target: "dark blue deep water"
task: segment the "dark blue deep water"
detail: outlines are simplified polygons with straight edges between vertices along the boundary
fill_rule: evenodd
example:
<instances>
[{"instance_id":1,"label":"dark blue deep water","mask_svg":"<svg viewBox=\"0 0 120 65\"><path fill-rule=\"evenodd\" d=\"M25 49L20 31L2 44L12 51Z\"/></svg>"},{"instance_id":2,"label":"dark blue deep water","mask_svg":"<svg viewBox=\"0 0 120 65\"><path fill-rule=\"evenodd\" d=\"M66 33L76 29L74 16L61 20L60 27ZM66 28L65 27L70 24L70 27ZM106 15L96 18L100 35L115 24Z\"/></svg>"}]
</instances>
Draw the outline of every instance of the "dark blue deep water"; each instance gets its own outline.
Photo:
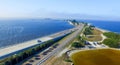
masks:
<instances>
[{"instance_id":1,"label":"dark blue deep water","mask_svg":"<svg viewBox=\"0 0 120 65\"><path fill-rule=\"evenodd\" d=\"M27 41L41 37L55 33L61 31L72 28L74 27L68 23L68 22L60 20L43 19L28 19L26 20L0 20L0 48L3 47L7 46L21 43ZM97 27L108 30L114 32L120 33L120 21L108 21L92 20L79 20L81 21L89 23L96 26Z\"/></svg>"},{"instance_id":2,"label":"dark blue deep water","mask_svg":"<svg viewBox=\"0 0 120 65\"><path fill-rule=\"evenodd\" d=\"M120 33L120 21L106 21L94 20L80 20L88 23L89 23L96 26L97 27L107 30L118 33Z\"/></svg>"},{"instance_id":3,"label":"dark blue deep water","mask_svg":"<svg viewBox=\"0 0 120 65\"><path fill-rule=\"evenodd\" d=\"M30 19L28 20L0 20L0 47L2 47L16 44L30 40L41 37L55 33L61 31L72 28L74 27L67 22L60 20L47 20L43 19L45 20L41 19Z\"/></svg>"}]
</instances>

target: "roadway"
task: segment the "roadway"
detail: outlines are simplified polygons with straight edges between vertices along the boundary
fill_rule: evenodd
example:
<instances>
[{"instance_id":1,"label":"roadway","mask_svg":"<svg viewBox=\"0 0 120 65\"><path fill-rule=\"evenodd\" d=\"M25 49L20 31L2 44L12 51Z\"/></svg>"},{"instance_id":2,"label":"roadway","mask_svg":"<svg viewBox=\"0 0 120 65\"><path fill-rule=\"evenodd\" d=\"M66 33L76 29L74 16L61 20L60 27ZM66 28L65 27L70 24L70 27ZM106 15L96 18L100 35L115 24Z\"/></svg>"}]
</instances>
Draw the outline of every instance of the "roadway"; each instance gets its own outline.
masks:
<instances>
[{"instance_id":1,"label":"roadway","mask_svg":"<svg viewBox=\"0 0 120 65\"><path fill-rule=\"evenodd\" d=\"M48 59L54 55L59 53L65 48L68 43L76 37L77 37L77 36L82 30L84 26L84 24L81 24L75 28L78 30L73 33L68 37L60 42L59 43L60 45L55 49L48 54L41 58L38 63L35 64L37 65L43 65L44 62Z\"/></svg>"},{"instance_id":2,"label":"roadway","mask_svg":"<svg viewBox=\"0 0 120 65\"><path fill-rule=\"evenodd\" d=\"M0 47L0 59L3 59L15 54L16 54L25 50L38 45L46 41L57 38L58 37L63 36L70 33L71 31L75 31L77 29L73 28L72 29L66 30L53 34L51 34L51 35L40 38L29 41L22 43L20 43L16 45L11 46L4 48L1 49ZM38 40L42 41L39 43L36 41Z\"/></svg>"}]
</instances>

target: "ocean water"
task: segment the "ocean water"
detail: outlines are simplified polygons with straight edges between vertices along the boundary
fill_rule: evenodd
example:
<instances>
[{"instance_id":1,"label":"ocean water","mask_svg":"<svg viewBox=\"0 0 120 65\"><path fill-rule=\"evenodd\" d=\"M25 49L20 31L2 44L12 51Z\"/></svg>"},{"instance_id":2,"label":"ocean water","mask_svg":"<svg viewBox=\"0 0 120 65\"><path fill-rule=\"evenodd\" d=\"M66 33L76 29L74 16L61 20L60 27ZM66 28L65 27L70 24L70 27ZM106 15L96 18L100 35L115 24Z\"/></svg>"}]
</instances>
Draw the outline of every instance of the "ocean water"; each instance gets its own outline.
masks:
<instances>
[{"instance_id":1,"label":"ocean water","mask_svg":"<svg viewBox=\"0 0 120 65\"><path fill-rule=\"evenodd\" d=\"M120 21L107 21L95 20L80 20L88 23L89 23L97 27L110 31L118 33L120 33Z\"/></svg>"},{"instance_id":2,"label":"ocean water","mask_svg":"<svg viewBox=\"0 0 120 65\"><path fill-rule=\"evenodd\" d=\"M27 41L41 37L55 33L61 31L72 28L74 27L67 22L60 20L52 20L48 19L50 20L44 19L29 19L27 20L0 20L0 48L7 46L8 46L21 43Z\"/></svg>"}]
</instances>

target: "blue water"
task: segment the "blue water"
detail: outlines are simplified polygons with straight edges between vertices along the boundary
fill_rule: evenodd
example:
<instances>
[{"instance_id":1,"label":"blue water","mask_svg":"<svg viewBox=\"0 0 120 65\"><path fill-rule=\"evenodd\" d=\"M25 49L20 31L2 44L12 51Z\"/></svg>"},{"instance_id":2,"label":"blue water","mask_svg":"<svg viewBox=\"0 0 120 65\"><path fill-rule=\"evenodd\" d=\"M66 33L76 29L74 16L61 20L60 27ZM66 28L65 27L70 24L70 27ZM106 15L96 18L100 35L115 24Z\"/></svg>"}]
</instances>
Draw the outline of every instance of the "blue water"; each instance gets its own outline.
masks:
<instances>
[{"instance_id":1,"label":"blue water","mask_svg":"<svg viewBox=\"0 0 120 65\"><path fill-rule=\"evenodd\" d=\"M30 19L28 20L0 20L0 47L2 47L16 44L30 40L34 39L48 35L61 31L72 28L74 27L67 22L60 20L51 20L35 19Z\"/></svg>"},{"instance_id":2,"label":"blue water","mask_svg":"<svg viewBox=\"0 0 120 65\"><path fill-rule=\"evenodd\" d=\"M106 21L94 20L80 20L86 22L87 22L91 24L96 26L97 27L108 30L113 32L120 33L120 21Z\"/></svg>"}]
</instances>

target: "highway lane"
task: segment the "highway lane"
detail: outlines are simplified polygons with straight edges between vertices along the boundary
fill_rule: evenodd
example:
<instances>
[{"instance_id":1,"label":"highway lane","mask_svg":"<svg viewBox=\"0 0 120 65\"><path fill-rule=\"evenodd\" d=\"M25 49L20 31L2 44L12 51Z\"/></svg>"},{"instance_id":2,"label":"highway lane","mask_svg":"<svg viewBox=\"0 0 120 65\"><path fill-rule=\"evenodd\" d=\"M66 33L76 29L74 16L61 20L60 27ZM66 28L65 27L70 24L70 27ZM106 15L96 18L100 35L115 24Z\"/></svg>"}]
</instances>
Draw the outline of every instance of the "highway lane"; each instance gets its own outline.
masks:
<instances>
[{"instance_id":1,"label":"highway lane","mask_svg":"<svg viewBox=\"0 0 120 65\"><path fill-rule=\"evenodd\" d=\"M59 41L60 45L59 46L48 54L46 55L42 58L40 60L36 65L41 65L48 59L54 55L57 54L63 50L66 45L78 35L82 30L84 26L84 24L81 24L77 27L75 28L79 30L76 31L67 38L64 40L60 42Z\"/></svg>"},{"instance_id":2,"label":"highway lane","mask_svg":"<svg viewBox=\"0 0 120 65\"><path fill-rule=\"evenodd\" d=\"M57 33L46 36L42 37L32 40L25 42L14 45L3 48L0 48L0 59L2 59L6 58L15 54L17 54L21 52L23 52L23 51L36 46L41 44L42 43L47 41L50 40L60 37L65 36L67 34L71 33L72 30L75 31L75 28L70 29L66 30L65 30ZM39 40L42 41L38 43L37 41Z\"/></svg>"}]
</instances>

